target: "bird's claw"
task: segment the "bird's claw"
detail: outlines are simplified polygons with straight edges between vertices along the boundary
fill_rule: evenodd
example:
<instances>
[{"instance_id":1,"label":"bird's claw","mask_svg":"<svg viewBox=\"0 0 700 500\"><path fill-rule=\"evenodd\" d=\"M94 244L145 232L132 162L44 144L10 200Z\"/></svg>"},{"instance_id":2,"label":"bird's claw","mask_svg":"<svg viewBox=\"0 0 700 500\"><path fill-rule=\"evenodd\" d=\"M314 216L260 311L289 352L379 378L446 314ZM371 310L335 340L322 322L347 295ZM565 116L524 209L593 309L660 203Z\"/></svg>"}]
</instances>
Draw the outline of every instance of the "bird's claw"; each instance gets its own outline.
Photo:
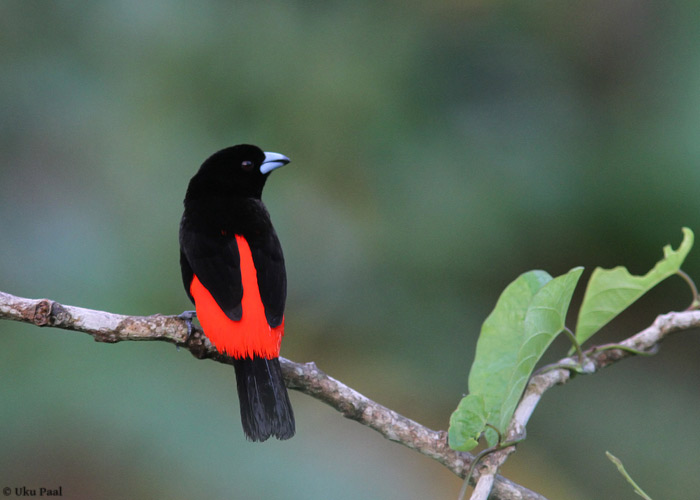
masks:
<instances>
[{"instance_id":1,"label":"bird's claw","mask_svg":"<svg viewBox=\"0 0 700 500\"><path fill-rule=\"evenodd\" d=\"M187 336L185 342L188 343L192 334L193 330L192 322L193 318L197 317L197 314L195 310L189 310L182 313L178 315L178 318L184 320L187 326Z\"/></svg>"}]
</instances>

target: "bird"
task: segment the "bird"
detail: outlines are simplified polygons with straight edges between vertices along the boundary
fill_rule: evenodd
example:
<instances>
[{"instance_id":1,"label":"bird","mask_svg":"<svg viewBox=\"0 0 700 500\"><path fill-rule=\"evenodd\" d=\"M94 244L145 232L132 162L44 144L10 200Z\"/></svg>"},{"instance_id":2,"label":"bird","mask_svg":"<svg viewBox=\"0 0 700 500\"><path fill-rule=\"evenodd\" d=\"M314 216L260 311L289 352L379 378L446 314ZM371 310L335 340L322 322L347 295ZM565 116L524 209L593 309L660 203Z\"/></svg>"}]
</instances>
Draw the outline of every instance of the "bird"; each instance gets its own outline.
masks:
<instances>
[{"instance_id":1,"label":"bird","mask_svg":"<svg viewBox=\"0 0 700 500\"><path fill-rule=\"evenodd\" d=\"M280 153L266 152L252 144L239 144L218 151L205 160L187 186L179 232L181 274L186 293L195 306L189 322L195 314L205 334L219 353L232 358L237 384L242 426L247 439L256 442L266 441L271 436L281 440L290 439L295 433L295 419L281 370L279 356L284 327L287 280L282 248L266 207L261 200L263 187L272 171L289 163L290 159Z\"/></svg>"}]
</instances>

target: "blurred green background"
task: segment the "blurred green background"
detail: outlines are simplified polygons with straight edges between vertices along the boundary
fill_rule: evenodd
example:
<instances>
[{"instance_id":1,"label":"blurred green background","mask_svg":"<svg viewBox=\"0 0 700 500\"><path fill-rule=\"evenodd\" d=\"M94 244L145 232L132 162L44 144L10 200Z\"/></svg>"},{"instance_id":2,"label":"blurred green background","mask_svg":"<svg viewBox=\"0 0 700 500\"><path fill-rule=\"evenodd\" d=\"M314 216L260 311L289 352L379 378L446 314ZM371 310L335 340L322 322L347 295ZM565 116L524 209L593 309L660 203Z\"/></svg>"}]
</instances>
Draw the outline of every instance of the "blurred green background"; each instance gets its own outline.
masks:
<instances>
[{"instance_id":1,"label":"blurred green background","mask_svg":"<svg viewBox=\"0 0 700 500\"><path fill-rule=\"evenodd\" d=\"M507 283L526 270L540 267L555 275L584 264L584 281L595 266L625 265L642 274L660 258L663 244L679 245L682 225L700 232L700 3L635 0L583 2L396 1L142 2L34 2L6 0L0 6L0 291L126 314L176 314L190 307L179 278L177 233L186 183L209 153L236 143L251 142L289 156L294 163L272 175L264 197L284 246L290 282L283 355L298 362L310 361L371 398L430 427L446 429L449 416L464 392L479 327ZM431 460L388 441L303 394L292 393L299 434L289 442L247 443L240 428L233 370L162 343L97 344L87 335L2 322L0 328L0 487L63 487L64 498L406 499L455 498L462 482ZM502 473L552 499L637 498L603 454L612 451L653 498L688 498L700 489L700 476L693 474L699 439L698 338L693 332L670 339L655 358L627 360L592 377L581 377L547 394L531 420L527 438ZM601 340L620 339L649 324L658 313L686 308L691 298L682 280L673 277L608 327ZM692 251L683 269L700 279L700 249ZM569 346L556 342L547 359L561 358Z\"/></svg>"}]
</instances>

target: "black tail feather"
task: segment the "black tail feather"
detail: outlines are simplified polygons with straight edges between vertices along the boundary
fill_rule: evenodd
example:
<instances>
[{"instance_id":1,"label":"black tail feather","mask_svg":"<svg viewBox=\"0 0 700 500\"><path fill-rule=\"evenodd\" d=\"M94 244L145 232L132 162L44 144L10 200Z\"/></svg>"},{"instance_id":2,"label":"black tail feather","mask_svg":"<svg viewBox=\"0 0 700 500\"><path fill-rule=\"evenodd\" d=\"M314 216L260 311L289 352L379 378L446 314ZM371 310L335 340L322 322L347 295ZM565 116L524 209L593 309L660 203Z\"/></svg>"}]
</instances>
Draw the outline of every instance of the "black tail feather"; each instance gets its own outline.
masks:
<instances>
[{"instance_id":1,"label":"black tail feather","mask_svg":"<svg viewBox=\"0 0 700 500\"><path fill-rule=\"evenodd\" d=\"M267 359L256 356L252 359L233 359L236 376L241 415L242 425L247 438L252 441L264 441L273 436L282 440L291 438L295 432L295 422L292 409L282 375L279 358Z\"/></svg>"}]
</instances>

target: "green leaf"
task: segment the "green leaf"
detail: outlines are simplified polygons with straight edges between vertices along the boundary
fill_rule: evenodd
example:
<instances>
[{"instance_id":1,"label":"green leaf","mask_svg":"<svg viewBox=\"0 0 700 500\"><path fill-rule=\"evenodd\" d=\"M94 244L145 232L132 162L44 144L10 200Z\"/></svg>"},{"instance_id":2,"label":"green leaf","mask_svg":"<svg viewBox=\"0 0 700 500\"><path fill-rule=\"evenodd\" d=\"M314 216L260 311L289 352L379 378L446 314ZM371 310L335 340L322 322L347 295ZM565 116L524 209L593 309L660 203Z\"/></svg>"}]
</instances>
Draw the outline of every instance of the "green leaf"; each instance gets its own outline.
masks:
<instances>
[{"instance_id":1,"label":"green leaf","mask_svg":"<svg viewBox=\"0 0 700 500\"><path fill-rule=\"evenodd\" d=\"M488 422L504 433L535 365L551 342L564 328L564 320L572 294L583 268L576 268L555 279L543 271L531 271L520 276L505 289L492 312L483 324L469 378L469 393L483 395L488 416ZM489 444L494 445L497 440L496 432L489 429L486 433Z\"/></svg>"},{"instance_id":2,"label":"green leaf","mask_svg":"<svg viewBox=\"0 0 700 500\"><path fill-rule=\"evenodd\" d=\"M475 358L470 371L468 385L470 394L483 394L488 412L495 408L499 408L505 396L506 388L511 377L513 367L517 364L517 352L521 344L524 331L524 321L528 306L538 290L553 278L547 273L536 269L523 274L507 286L500 296L494 309L483 323L477 344Z\"/></svg>"},{"instance_id":3,"label":"green leaf","mask_svg":"<svg viewBox=\"0 0 700 500\"><path fill-rule=\"evenodd\" d=\"M458 451L469 451L478 445L478 440L485 427L487 415L483 396L470 394L463 398L460 402L457 408L450 417L450 424L448 434L450 447Z\"/></svg>"},{"instance_id":4,"label":"green leaf","mask_svg":"<svg viewBox=\"0 0 700 500\"><path fill-rule=\"evenodd\" d=\"M499 414L499 420L492 422L498 429L505 430L511 419L517 405L536 364L552 342L565 328L566 316L574 290L583 271L583 267L576 267L567 273L552 280L539 290L533 298L528 308L524 322L524 335L517 354L518 363L513 367L508 385L508 390L502 404Z\"/></svg>"},{"instance_id":5,"label":"green leaf","mask_svg":"<svg viewBox=\"0 0 700 500\"><path fill-rule=\"evenodd\" d=\"M583 343L604 326L648 291L662 281L677 272L685 259L693 244L694 236L692 230L683 227L683 241L675 252L670 245L664 246L664 257L644 276L632 276L625 267L619 266L609 270L596 268L592 274L585 293L576 328L576 337L579 343Z\"/></svg>"}]
</instances>

